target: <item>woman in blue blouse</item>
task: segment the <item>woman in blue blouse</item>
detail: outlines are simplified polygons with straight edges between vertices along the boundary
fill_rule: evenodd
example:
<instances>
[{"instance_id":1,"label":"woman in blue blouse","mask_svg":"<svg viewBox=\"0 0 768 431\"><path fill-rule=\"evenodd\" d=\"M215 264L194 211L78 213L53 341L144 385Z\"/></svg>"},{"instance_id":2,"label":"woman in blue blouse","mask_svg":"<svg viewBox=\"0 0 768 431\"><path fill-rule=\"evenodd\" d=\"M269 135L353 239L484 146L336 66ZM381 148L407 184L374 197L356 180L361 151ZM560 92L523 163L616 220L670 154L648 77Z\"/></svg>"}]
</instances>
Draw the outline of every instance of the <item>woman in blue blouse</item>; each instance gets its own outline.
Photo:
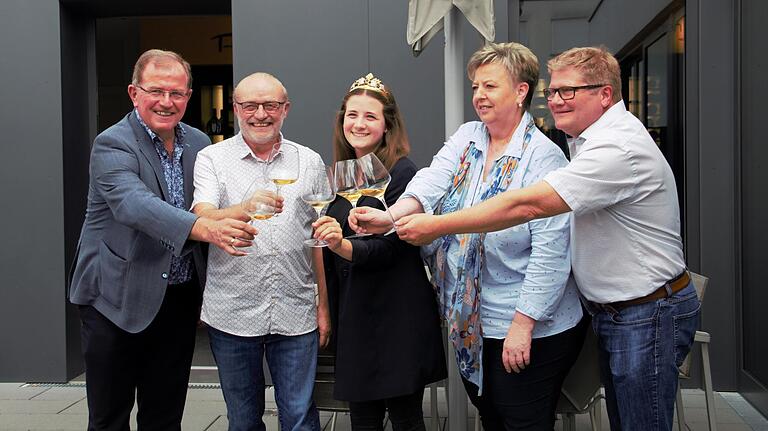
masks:
<instances>
[{"instance_id":1,"label":"woman in blue blouse","mask_svg":"<svg viewBox=\"0 0 768 431\"><path fill-rule=\"evenodd\" d=\"M556 406L563 380L579 354L586 328L575 284L570 276L569 215L561 215L490 233L445 236L432 244L428 258L443 315L448 322L458 368L471 401L479 410L484 430L552 430L554 425ZM395 218L418 212L448 213L473 205L511 188L521 188L540 181L546 173L567 164L562 151L536 128L533 117L527 112L538 77L538 60L529 49L517 43L488 44L473 54L467 68L473 91L473 105L481 121L465 123L451 136L429 166L417 173L391 211ZM351 225L369 231L387 230L392 226L386 214L366 208L355 211L350 218Z\"/></svg>"}]
</instances>

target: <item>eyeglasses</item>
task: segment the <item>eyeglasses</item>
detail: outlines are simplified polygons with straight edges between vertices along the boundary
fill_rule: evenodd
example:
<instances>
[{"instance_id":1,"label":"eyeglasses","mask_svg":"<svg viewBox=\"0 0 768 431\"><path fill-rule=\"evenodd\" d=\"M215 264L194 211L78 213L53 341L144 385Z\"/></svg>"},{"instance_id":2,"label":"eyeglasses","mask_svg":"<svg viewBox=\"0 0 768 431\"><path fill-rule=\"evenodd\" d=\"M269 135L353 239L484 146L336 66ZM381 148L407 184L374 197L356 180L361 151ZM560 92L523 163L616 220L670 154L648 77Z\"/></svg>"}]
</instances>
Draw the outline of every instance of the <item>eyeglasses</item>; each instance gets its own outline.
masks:
<instances>
[{"instance_id":1,"label":"eyeglasses","mask_svg":"<svg viewBox=\"0 0 768 431\"><path fill-rule=\"evenodd\" d=\"M256 102L239 102L235 101L234 103L240 106L240 107L245 114L249 115L253 114L258 111L259 107L263 107L264 111L271 114L278 112L282 106L288 102L286 101L279 102L277 101L269 101L260 103Z\"/></svg>"},{"instance_id":2,"label":"eyeglasses","mask_svg":"<svg viewBox=\"0 0 768 431\"><path fill-rule=\"evenodd\" d=\"M162 99L165 97L166 93L170 99L174 101L182 101L186 99L189 95L189 91L184 92L176 90L150 89L146 89L139 85L135 84L136 87L140 89L146 93L151 97L155 99Z\"/></svg>"},{"instance_id":3,"label":"eyeglasses","mask_svg":"<svg viewBox=\"0 0 768 431\"><path fill-rule=\"evenodd\" d=\"M584 89L593 89L603 87L609 84L593 84L589 85L576 86L572 87L570 86L566 86L558 88L547 88L543 90L543 93L546 99L546 100L550 101L554 98L555 94L559 94L562 100L570 100L574 98L577 90Z\"/></svg>"}]
</instances>

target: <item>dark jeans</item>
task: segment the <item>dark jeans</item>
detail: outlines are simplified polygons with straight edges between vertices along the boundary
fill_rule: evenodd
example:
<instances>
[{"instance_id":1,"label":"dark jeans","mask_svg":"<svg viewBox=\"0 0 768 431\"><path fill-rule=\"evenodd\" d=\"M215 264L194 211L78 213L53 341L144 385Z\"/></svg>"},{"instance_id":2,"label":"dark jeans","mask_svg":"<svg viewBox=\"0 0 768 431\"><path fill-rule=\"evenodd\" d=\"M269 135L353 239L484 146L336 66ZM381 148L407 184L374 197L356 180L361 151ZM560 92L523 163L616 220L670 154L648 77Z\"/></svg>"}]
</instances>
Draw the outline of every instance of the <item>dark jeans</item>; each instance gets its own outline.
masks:
<instances>
[{"instance_id":1,"label":"dark jeans","mask_svg":"<svg viewBox=\"0 0 768 431\"><path fill-rule=\"evenodd\" d=\"M129 430L129 417L135 401L138 405L137 421L139 430L180 430L195 340L196 325L199 313L199 292L195 284L188 283L168 290L157 316L145 330L135 334L129 333L116 326L92 306L80 306L82 347L85 360L89 419L88 430Z\"/></svg>"},{"instance_id":2,"label":"dark jeans","mask_svg":"<svg viewBox=\"0 0 768 431\"><path fill-rule=\"evenodd\" d=\"M381 400L358 402L349 402L351 425L352 430L359 431L365 430L378 431L383 430L383 422L385 411L389 410L389 417L393 431L425 431L425 425L423 419L422 402L424 389L422 388L415 393Z\"/></svg>"},{"instance_id":3,"label":"dark jeans","mask_svg":"<svg viewBox=\"0 0 768 431\"><path fill-rule=\"evenodd\" d=\"M700 304L693 285L690 285L668 298L628 307L616 312L590 310L593 315L592 324L598 339L600 359L601 377L606 393L606 403L612 431L643 431L671 430L678 377L678 368L690 350L699 321Z\"/></svg>"},{"instance_id":4,"label":"dark jeans","mask_svg":"<svg viewBox=\"0 0 768 431\"><path fill-rule=\"evenodd\" d=\"M265 380L263 372L263 359L265 355L274 386L280 429L286 431L320 431L319 415L312 397L316 372L318 345L318 330L303 335L287 336L274 334L252 337L243 337L234 335L209 327L209 335L211 347L217 366L223 394L226 402L229 425L229 431L265 431L266 427L262 419L265 407Z\"/></svg>"},{"instance_id":5,"label":"dark jeans","mask_svg":"<svg viewBox=\"0 0 768 431\"><path fill-rule=\"evenodd\" d=\"M503 339L483 338L483 392L481 396L477 395L478 387L463 378L463 383L472 403L478 409L484 431L515 430L526 430L537 431L552 430L555 422L555 411L564 379L577 358L582 346L590 318L586 315L575 327L558 334L532 340L529 365L519 373L507 373L502 363Z\"/></svg>"}]
</instances>

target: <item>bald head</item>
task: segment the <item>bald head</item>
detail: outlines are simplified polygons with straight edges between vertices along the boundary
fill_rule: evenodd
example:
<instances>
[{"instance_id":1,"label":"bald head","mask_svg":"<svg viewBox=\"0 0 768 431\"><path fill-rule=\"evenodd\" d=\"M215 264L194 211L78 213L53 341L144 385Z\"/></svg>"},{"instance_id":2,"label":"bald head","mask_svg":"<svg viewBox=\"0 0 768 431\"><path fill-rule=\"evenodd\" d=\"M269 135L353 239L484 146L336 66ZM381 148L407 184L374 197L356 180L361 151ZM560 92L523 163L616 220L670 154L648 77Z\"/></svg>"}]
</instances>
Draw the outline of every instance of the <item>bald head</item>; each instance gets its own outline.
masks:
<instances>
[{"instance_id":1,"label":"bald head","mask_svg":"<svg viewBox=\"0 0 768 431\"><path fill-rule=\"evenodd\" d=\"M281 100L287 100L288 96L287 91L281 82L277 78L270 74L265 72L257 72L243 78L237 85L234 90L234 95L237 100L241 98L237 96L242 96L254 90L270 90L276 88L281 92Z\"/></svg>"}]
</instances>

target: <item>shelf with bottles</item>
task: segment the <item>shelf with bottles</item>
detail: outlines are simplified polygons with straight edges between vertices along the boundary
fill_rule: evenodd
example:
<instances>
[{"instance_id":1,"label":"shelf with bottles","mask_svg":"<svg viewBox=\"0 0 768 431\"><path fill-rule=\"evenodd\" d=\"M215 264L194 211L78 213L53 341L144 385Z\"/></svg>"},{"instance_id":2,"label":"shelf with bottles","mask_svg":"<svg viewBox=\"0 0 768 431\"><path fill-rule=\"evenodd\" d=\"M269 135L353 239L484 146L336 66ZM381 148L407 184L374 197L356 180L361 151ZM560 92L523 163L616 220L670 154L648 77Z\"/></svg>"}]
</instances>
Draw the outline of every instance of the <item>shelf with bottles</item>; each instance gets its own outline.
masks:
<instances>
[{"instance_id":1,"label":"shelf with bottles","mask_svg":"<svg viewBox=\"0 0 768 431\"><path fill-rule=\"evenodd\" d=\"M232 110L232 89L231 85L204 85L200 87L201 115L202 122L205 131L211 139L213 143L217 143L234 135L234 114Z\"/></svg>"}]
</instances>

